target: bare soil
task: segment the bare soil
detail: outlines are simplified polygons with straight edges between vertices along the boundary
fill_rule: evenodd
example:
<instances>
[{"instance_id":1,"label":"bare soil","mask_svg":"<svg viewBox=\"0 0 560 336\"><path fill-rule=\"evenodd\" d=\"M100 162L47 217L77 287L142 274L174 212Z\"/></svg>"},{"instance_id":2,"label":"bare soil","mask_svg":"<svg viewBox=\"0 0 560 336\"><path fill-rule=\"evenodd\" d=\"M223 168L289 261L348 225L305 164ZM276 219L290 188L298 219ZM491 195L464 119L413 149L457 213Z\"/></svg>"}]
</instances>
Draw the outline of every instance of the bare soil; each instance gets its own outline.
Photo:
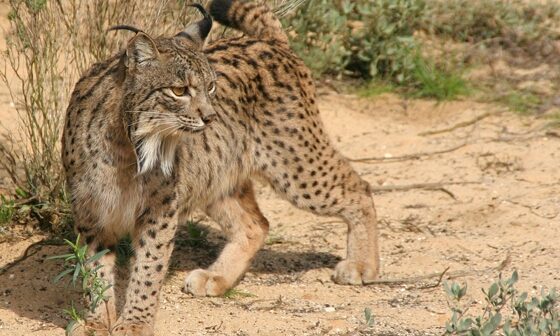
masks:
<instances>
[{"instance_id":1,"label":"bare soil","mask_svg":"<svg viewBox=\"0 0 560 336\"><path fill-rule=\"evenodd\" d=\"M544 127L548 121L543 117L525 117L505 111L503 107L466 100L444 103L422 100L410 100L391 94L365 99L321 89L319 103L324 123L336 147L350 159L376 157L384 160L352 163L359 173L377 189L423 183L442 183L442 188L376 192L374 198L378 214L382 263L381 279L394 279L449 270L444 279L456 271L467 271L468 275L455 280L469 284L469 299L475 306L470 311L475 312L482 302L481 287L485 287L502 272L507 276L516 268L521 276L519 287L536 296L541 288L560 287L560 130ZM181 230L172 260L171 270L163 289L156 327L156 335L440 335L450 314L442 285L428 288L438 282L436 278L405 284L356 287L335 285L330 278L331 270L345 254L345 225L335 218L322 218L297 209L278 197L266 186L259 186L258 200L271 225L270 238L237 288L243 294L229 298L193 298L181 291L183 280L188 270L209 265L216 257L225 242L216 225L202 215L196 218L208 232L207 239L196 246L189 243L187 230ZM59 262L44 260L48 256L66 253L65 246L38 245L29 249L30 256L0 275L0 335L63 335L67 320L62 310L80 302L80 293L62 284L53 284L52 279L62 269ZM26 229L18 228L23 239L0 239L0 268L19 258L31 244L46 238L40 234L26 234ZM5 87L0 87L0 124L10 130L15 129L16 111ZM427 131L442 130L487 113L491 114L475 123L438 134L420 135ZM375 321L371 328L365 325L364 308L371 308ZM403 155L442 151L454 149L444 153L392 159ZM505 267L497 268L503 260Z\"/></svg>"},{"instance_id":2,"label":"bare soil","mask_svg":"<svg viewBox=\"0 0 560 336\"><path fill-rule=\"evenodd\" d=\"M409 100L390 94L364 99L322 90L319 101L324 122L336 146L349 158L394 157L409 154L438 151L465 145L451 152L394 162L354 163L355 168L375 187L435 182L444 182L445 191L417 189L379 193L374 196L378 213L382 262L382 278L390 279L439 272L450 266L449 273L459 270L474 271L457 281L468 282L473 303L481 303L480 289L498 276L499 270L490 269L509 257L507 264L502 271L506 275L517 269L521 275L520 288L535 294L543 287L560 287L560 230L560 131L542 127L547 120L517 116L496 106L467 101L444 103ZM423 288L438 281L434 279L410 284L357 287L336 285L330 279L331 269L345 254L345 225L334 218L321 218L299 210L279 198L266 185L258 188L259 203L272 225L270 239L237 289L252 296L239 295L233 298L192 298L181 291L183 279L189 270L210 264L225 243L216 224L201 216L202 224L208 231L207 240L196 247L189 245L186 230L181 230L172 261L172 269L164 286L156 327L158 335L283 335L368 334L439 335L449 314L442 286ZM60 263L45 260L46 256L66 253L64 246L36 246L29 251L34 254L0 276L0 335L63 335L66 321L62 310L79 301L79 294L63 285L54 285L51 280L60 270ZM35 235L23 240L0 243L0 267L18 258L30 244L45 237ZM443 129L487 112L495 113L472 125L436 135L420 136L422 132ZM371 308L375 317L374 327L365 328L364 308Z\"/></svg>"}]
</instances>

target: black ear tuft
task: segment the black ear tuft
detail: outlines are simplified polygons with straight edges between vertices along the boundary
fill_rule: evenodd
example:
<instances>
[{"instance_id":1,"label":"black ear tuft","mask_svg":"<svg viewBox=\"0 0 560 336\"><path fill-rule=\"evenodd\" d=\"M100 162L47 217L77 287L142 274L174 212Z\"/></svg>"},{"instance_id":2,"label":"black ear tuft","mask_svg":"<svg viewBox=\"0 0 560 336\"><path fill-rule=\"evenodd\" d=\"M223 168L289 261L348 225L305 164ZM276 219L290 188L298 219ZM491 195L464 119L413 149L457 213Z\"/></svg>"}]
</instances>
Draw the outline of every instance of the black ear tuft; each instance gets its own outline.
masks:
<instances>
[{"instance_id":1,"label":"black ear tuft","mask_svg":"<svg viewBox=\"0 0 560 336\"><path fill-rule=\"evenodd\" d=\"M200 35L205 39L208 35L212 27L212 18L208 12L206 10L201 4L192 4L188 6L190 6L198 9L203 16L205 18L197 23L199 28Z\"/></svg>"},{"instance_id":2,"label":"black ear tuft","mask_svg":"<svg viewBox=\"0 0 560 336\"><path fill-rule=\"evenodd\" d=\"M212 27L212 18L204 8L201 4L193 4L188 6L197 8L201 13L204 16L202 20L191 24L182 31L175 36L185 38L195 44L198 48L202 48L203 44L209 33Z\"/></svg>"},{"instance_id":3,"label":"black ear tuft","mask_svg":"<svg viewBox=\"0 0 560 336\"><path fill-rule=\"evenodd\" d=\"M228 13L232 5L232 0L213 0L211 3L209 8L211 16L217 21L222 24L227 26L231 26L231 23L229 19Z\"/></svg>"}]
</instances>

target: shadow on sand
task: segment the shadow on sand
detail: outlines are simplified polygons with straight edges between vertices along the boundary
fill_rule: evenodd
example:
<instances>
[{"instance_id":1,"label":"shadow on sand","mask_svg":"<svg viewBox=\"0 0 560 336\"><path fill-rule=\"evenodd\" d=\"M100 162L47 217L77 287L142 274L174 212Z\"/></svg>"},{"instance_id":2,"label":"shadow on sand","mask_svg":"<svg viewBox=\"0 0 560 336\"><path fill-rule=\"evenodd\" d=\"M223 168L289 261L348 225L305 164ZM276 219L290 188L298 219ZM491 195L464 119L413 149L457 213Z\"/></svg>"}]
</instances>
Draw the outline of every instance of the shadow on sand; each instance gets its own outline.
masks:
<instances>
[{"instance_id":1,"label":"shadow on sand","mask_svg":"<svg viewBox=\"0 0 560 336\"><path fill-rule=\"evenodd\" d=\"M31 256L13 266L6 272L0 275L0 308L12 311L20 316L65 328L67 321L62 309L68 309L74 302L78 306L82 302L80 293L63 281L57 284L53 284L53 279L62 269L62 262L53 260L46 260L47 257L67 253L67 246L46 246L38 245L29 250ZM272 246L267 246L257 254L249 271L270 276L292 274L318 268L333 268L341 257L328 253L307 251L282 244L277 244ZM189 230L182 226L178 232L176 246L172 256L170 269L174 272L186 271L201 267L205 268L214 261L225 244L225 240L218 231L210 227L201 226L205 233L204 239L193 241L189 236ZM119 268L120 281L116 284L118 301L122 302L123 288L126 282L122 275L127 275L127 266Z\"/></svg>"}]
</instances>

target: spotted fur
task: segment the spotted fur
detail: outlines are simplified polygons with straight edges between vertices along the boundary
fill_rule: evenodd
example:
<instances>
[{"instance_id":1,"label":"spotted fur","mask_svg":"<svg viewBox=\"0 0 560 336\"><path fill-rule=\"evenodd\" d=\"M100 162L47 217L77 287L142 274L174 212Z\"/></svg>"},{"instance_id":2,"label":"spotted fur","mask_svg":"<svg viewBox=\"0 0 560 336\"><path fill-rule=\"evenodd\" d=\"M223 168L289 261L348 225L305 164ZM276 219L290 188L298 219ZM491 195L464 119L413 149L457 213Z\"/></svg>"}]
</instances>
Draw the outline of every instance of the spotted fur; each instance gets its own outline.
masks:
<instances>
[{"instance_id":1,"label":"spotted fur","mask_svg":"<svg viewBox=\"0 0 560 336\"><path fill-rule=\"evenodd\" d=\"M92 68L77 85L69 107L63 142L63 157L72 198L77 230L85 237L92 249L111 247L126 233L131 233L136 253L124 307L119 320L115 322L114 302L110 302L109 313L99 311L87 318L90 326L112 331L114 335L152 335L157 298L173 245L173 238L178 222L184 222L197 209L201 209L221 225L229 240L217 260L207 269L190 271L185 280L185 290L197 296L218 296L235 286L264 242L270 226L255 201L252 179L257 177L269 182L276 192L297 207L321 215L338 216L348 224L348 257L336 266L333 278L339 284L359 284L377 277L379 265L375 211L368 183L362 180L345 158L334 149L324 130L316 103L315 87L309 70L290 48L279 21L265 5L239 0L213 0L209 8L215 20L245 32L245 36L216 41L200 51L202 24L186 29L190 37L178 36L153 40L161 55L173 55L165 74L155 68L143 71L140 63L136 66L135 52L124 52ZM179 77L192 92L190 100L173 103L154 88L168 88ZM113 253L101 259L104 277L113 283ZM158 119L160 115L173 115L175 128L156 136L165 121ZM195 119L197 123L187 125L179 116ZM128 50L134 47L140 33L130 43ZM149 120L156 107L158 118ZM138 114L126 112L131 110L144 111ZM215 83L215 94L210 89Z\"/></svg>"}]
</instances>

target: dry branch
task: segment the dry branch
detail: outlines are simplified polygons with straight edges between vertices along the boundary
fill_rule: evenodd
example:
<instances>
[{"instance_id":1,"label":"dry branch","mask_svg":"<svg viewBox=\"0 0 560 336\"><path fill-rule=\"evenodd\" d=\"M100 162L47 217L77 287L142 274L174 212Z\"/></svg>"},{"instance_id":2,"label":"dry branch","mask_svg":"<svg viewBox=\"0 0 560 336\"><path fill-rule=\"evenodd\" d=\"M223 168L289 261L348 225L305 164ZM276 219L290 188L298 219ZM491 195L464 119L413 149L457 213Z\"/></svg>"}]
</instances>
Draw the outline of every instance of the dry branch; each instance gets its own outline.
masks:
<instances>
[{"instance_id":1,"label":"dry branch","mask_svg":"<svg viewBox=\"0 0 560 336\"><path fill-rule=\"evenodd\" d=\"M385 161L396 162L410 160L419 159L423 157L427 157L436 155L441 154L452 152L464 147L468 144L466 142L456 146L441 150L429 152L421 152L409 154L401 156L389 157L372 157L366 158L350 159L351 162L355 162L370 163L370 161Z\"/></svg>"},{"instance_id":2,"label":"dry branch","mask_svg":"<svg viewBox=\"0 0 560 336\"><path fill-rule=\"evenodd\" d=\"M456 199L455 195L447 189L446 190L445 186L456 185L480 184L482 182L476 181L460 181L458 182L452 182L430 183L420 183L405 185L395 185L375 186L371 186L370 189L373 192L384 192L407 191L417 189L423 190L438 191L444 192L452 198Z\"/></svg>"},{"instance_id":3,"label":"dry branch","mask_svg":"<svg viewBox=\"0 0 560 336\"><path fill-rule=\"evenodd\" d=\"M470 120L458 123L451 127L438 130L422 132L417 135L422 136L435 135L450 132L460 128L463 128L474 124L492 115L497 114L495 113L497 112L494 111L490 112L486 112Z\"/></svg>"},{"instance_id":4,"label":"dry branch","mask_svg":"<svg viewBox=\"0 0 560 336\"><path fill-rule=\"evenodd\" d=\"M527 209L534 215L541 218L546 219L553 219L559 216L560 212L557 212L553 214L549 215L545 215L538 213L535 209L539 207L534 207L526 204L508 199L504 200L509 203L523 207Z\"/></svg>"},{"instance_id":5,"label":"dry branch","mask_svg":"<svg viewBox=\"0 0 560 336\"><path fill-rule=\"evenodd\" d=\"M424 275L399 278L378 279L364 282L364 285L391 285L412 284L436 278L437 283L421 287L422 289L438 287L446 274L448 280L467 276L480 275L489 272L501 272L510 263L511 259L508 252L505 259L498 264L498 265L477 270L458 270L449 272L450 267L448 267L441 272L437 272Z\"/></svg>"}]
</instances>

